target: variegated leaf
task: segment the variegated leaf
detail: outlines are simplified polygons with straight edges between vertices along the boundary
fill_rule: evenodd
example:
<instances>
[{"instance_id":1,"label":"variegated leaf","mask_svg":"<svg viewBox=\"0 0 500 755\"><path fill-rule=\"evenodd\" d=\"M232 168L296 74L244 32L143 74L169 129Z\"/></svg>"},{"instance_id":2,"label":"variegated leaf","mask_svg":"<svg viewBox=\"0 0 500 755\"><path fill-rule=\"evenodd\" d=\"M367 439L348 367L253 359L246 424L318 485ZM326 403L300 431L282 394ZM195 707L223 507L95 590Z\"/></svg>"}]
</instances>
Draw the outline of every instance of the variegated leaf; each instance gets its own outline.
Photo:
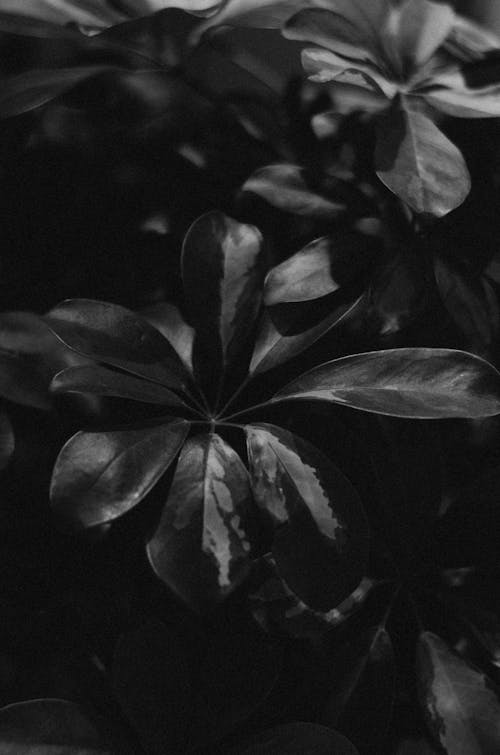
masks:
<instances>
[{"instance_id":1,"label":"variegated leaf","mask_svg":"<svg viewBox=\"0 0 500 755\"><path fill-rule=\"evenodd\" d=\"M393 416L427 419L454 417L473 418L500 415L500 374L492 365L480 358L463 351L448 349L416 348L403 348L370 352L344 357L316 367L291 382L276 394L276 400L291 399L322 400L349 406L365 411Z\"/></svg>"},{"instance_id":2,"label":"variegated leaf","mask_svg":"<svg viewBox=\"0 0 500 755\"><path fill-rule=\"evenodd\" d=\"M423 710L429 729L437 743L447 755L496 755L500 750L500 703L497 689L485 674L455 654L440 637L430 632L423 632L419 639L417 654L417 669L420 697Z\"/></svg>"},{"instance_id":3,"label":"variegated leaf","mask_svg":"<svg viewBox=\"0 0 500 755\"><path fill-rule=\"evenodd\" d=\"M261 259L262 236L255 226L242 224L216 211L205 214L197 219L186 234L182 251L181 266L184 291L191 322L196 332L194 348L195 371L209 389L220 379L221 370L237 358L248 342L260 306L262 283Z\"/></svg>"},{"instance_id":4,"label":"variegated leaf","mask_svg":"<svg viewBox=\"0 0 500 755\"><path fill-rule=\"evenodd\" d=\"M92 359L124 370L131 373L174 388L186 387L187 374L175 351L166 339L151 325L145 319L118 305L84 299L66 300L48 313L47 322L54 333L69 348Z\"/></svg>"},{"instance_id":5,"label":"variegated leaf","mask_svg":"<svg viewBox=\"0 0 500 755\"><path fill-rule=\"evenodd\" d=\"M212 433L196 436L188 440L179 458L172 485L158 526L147 546L148 556L157 575L183 600L197 610L206 608L225 598L246 576L250 566L251 544L249 538L251 530L252 507L248 473L237 453L217 435Z\"/></svg>"},{"instance_id":6,"label":"variegated leaf","mask_svg":"<svg viewBox=\"0 0 500 755\"><path fill-rule=\"evenodd\" d=\"M444 134L426 114L417 108L411 97L402 98L403 107L394 106L379 118L375 156L376 171L380 180L415 212L442 217L457 207L464 201L470 190L470 178L465 161L460 151Z\"/></svg>"},{"instance_id":7,"label":"variegated leaf","mask_svg":"<svg viewBox=\"0 0 500 755\"><path fill-rule=\"evenodd\" d=\"M77 432L63 447L57 459L52 476L50 495L53 507L59 516L71 526L87 528L113 520L125 513L141 501L166 471L177 455L189 431L189 422L174 418L170 423L136 429Z\"/></svg>"},{"instance_id":8,"label":"variegated leaf","mask_svg":"<svg viewBox=\"0 0 500 755\"><path fill-rule=\"evenodd\" d=\"M358 496L351 484L329 459L308 442L281 428L268 424L246 425L247 444L252 488L256 502L275 527L272 551L279 574L287 584L306 604L324 611L336 606L354 590L361 580L366 564L368 545L368 533L366 519Z\"/></svg>"}]
</instances>

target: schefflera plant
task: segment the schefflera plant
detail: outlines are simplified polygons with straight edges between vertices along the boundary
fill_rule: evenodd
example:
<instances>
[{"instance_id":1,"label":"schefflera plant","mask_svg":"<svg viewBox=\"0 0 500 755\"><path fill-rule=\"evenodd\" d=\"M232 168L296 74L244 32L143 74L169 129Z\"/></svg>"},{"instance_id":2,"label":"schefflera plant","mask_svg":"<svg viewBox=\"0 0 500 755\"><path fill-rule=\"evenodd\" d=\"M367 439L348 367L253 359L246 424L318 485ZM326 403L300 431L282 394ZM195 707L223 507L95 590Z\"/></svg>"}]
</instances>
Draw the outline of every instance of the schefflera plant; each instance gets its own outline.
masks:
<instances>
[{"instance_id":1,"label":"schefflera plant","mask_svg":"<svg viewBox=\"0 0 500 755\"><path fill-rule=\"evenodd\" d=\"M86 528L113 521L140 503L173 463L173 480L156 529L147 537L147 553L154 571L179 598L196 610L205 610L225 598L248 575L253 558L269 548L263 533L271 531L270 548L279 576L302 601L318 610L327 611L352 593L365 573L368 551L368 530L364 511L354 486L322 451L283 427L270 423L266 413L282 402L322 401L382 414L413 418L484 417L500 413L500 374L488 362L464 352L445 349L407 348L352 355L324 363L297 377L266 400L242 407L247 382L295 356L344 318L350 310L344 304L304 333L277 327L262 304L263 240L258 229L213 211L194 221L185 238L180 262L188 323L172 304L157 308L151 321L116 304L87 300L66 300L49 313L47 323L66 346L91 359L94 363L62 370L53 380L52 390L120 397L162 407L158 417L145 416L144 422L116 428L83 430L68 440L57 458L51 484L51 499L55 512L76 527ZM246 436L246 459L229 441L239 432Z\"/></svg>"}]
</instances>

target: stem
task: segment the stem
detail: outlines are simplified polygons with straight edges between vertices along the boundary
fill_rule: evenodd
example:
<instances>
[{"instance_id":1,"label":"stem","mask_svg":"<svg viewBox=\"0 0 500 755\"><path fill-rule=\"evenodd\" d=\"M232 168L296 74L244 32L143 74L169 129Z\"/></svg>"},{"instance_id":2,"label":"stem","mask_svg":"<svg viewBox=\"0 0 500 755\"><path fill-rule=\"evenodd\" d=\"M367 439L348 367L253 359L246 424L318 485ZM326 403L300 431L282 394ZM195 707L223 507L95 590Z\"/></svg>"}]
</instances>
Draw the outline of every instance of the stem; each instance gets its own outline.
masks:
<instances>
[{"instance_id":1,"label":"stem","mask_svg":"<svg viewBox=\"0 0 500 755\"><path fill-rule=\"evenodd\" d=\"M226 420L232 420L251 412L255 411L262 408L268 407L272 403L278 403L280 399L270 399L266 401L259 403L232 414L226 417L222 418L223 422L226 422Z\"/></svg>"},{"instance_id":2,"label":"stem","mask_svg":"<svg viewBox=\"0 0 500 755\"><path fill-rule=\"evenodd\" d=\"M224 405L219 411L217 416L223 415L227 410L235 401L238 398L249 383L252 378L248 375L236 390L229 398Z\"/></svg>"}]
</instances>

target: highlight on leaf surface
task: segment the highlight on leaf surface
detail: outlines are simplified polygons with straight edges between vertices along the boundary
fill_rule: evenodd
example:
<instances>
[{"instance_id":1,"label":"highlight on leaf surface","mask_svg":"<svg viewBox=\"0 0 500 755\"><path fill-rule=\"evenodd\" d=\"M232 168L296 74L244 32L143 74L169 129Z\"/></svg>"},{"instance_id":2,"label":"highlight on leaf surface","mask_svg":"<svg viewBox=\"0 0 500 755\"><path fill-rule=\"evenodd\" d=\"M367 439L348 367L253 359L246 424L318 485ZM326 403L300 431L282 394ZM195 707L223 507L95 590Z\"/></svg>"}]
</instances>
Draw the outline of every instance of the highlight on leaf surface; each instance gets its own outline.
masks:
<instances>
[{"instance_id":1,"label":"highlight on leaf surface","mask_svg":"<svg viewBox=\"0 0 500 755\"><path fill-rule=\"evenodd\" d=\"M119 430L79 432L67 441L57 458L52 477L50 495L53 507L65 522L74 527L85 528L108 522L124 514L142 500L165 472L174 460L188 434L190 425L186 420L175 419L168 423L138 429L128 428Z\"/></svg>"},{"instance_id":2,"label":"highlight on leaf surface","mask_svg":"<svg viewBox=\"0 0 500 755\"><path fill-rule=\"evenodd\" d=\"M451 650L441 638L430 632L424 632L420 636L417 651L417 669L420 699L422 707L430 732L439 746L450 755L493 755L500 750L500 702L498 690L490 679L484 673L467 662Z\"/></svg>"},{"instance_id":3,"label":"highlight on leaf surface","mask_svg":"<svg viewBox=\"0 0 500 755\"><path fill-rule=\"evenodd\" d=\"M319 366L299 377L278 392L273 400L296 399L322 400L347 405L360 410L393 416L420 419L431 419L456 417L469 418L494 416L500 413L500 375L494 367L484 360L466 352L449 349L404 348L360 354L341 358Z\"/></svg>"},{"instance_id":4,"label":"highlight on leaf surface","mask_svg":"<svg viewBox=\"0 0 500 755\"><path fill-rule=\"evenodd\" d=\"M365 571L368 553L368 527L358 494L347 479L326 456L309 443L284 429L270 424L246 425L247 443L252 490L256 503L275 528L272 551L278 573L298 597L311 607L326 611L336 606L350 595L359 583Z\"/></svg>"}]
</instances>

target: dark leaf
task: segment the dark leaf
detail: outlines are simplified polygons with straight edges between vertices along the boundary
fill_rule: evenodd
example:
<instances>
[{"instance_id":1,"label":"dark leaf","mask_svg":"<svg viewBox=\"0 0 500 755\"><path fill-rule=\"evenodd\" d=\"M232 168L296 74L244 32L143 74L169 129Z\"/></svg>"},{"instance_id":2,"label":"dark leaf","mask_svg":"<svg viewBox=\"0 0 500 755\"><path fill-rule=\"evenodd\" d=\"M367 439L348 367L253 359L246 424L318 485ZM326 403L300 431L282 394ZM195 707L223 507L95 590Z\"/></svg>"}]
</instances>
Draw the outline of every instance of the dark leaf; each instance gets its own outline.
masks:
<instances>
[{"instance_id":1,"label":"dark leaf","mask_svg":"<svg viewBox=\"0 0 500 755\"><path fill-rule=\"evenodd\" d=\"M162 335L143 318L118 305L84 299L66 300L48 313L47 321L51 329L66 346L88 357L122 369L126 371L172 387L179 388L185 386L186 375L174 349Z\"/></svg>"},{"instance_id":2,"label":"dark leaf","mask_svg":"<svg viewBox=\"0 0 500 755\"><path fill-rule=\"evenodd\" d=\"M184 644L177 632L155 621L127 633L120 638L115 652L113 664L113 686L116 697L147 751L159 755L181 751L186 740L188 726L193 714L190 675Z\"/></svg>"},{"instance_id":3,"label":"dark leaf","mask_svg":"<svg viewBox=\"0 0 500 755\"><path fill-rule=\"evenodd\" d=\"M111 65L90 65L71 68L47 69L38 69L3 77L1 81L0 98L0 118L7 118L19 115L35 109L49 102L85 80L102 73L117 70Z\"/></svg>"},{"instance_id":4,"label":"dark leaf","mask_svg":"<svg viewBox=\"0 0 500 755\"><path fill-rule=\"evenodd\" d=\"M272 269L268 274L265 282L264 299L268 307L279 303L312 300L333 293L343 285L350 283L368 264L371 258L370 240L360 234L346 232L314 240L291 257Z\"/></svg>"},{"instance_id":5,"label":"dark leaf","mask_svg":"<svg viewBox=\"0 0 500 755\"><path fill-rule=\"evenodd\" d=\"M459 150L443 133L426 114L417 109L407 96L403 101L403 107L393 107L380 118L375 156L377 175L385 185L417 213L426 213L440 217L445 215L463 202L470 190L470 178L463 156Z\"/></svg>"},{"instance_id":6,"label":"dark leaf","mask_svg":"<svg viewBox=\"0 0 500 755\"><path fill-rule=\"evenodd\" d=\"M184 291L192 323L196 330L195 351L201 363L206 362L225 366L237 357L246 343L259 309L262 283L261 264L262 236L256 227L239 223L218 212L210 212L197 219L189 230L184 240L181 263Z\"/></svg>"},{"instance_id":7,"label":"dark leaf","mask_svg":"<svg viewBox=\"0 0 500 755\"><path fill-rule=\"evenodd\" d=\"M278 726L262 733L246 745L242 744L229 750L226 755L304 755L308 754L315 755L357 755L357 750L345 737L331 729L316 724L296 722Z\"/></svg>"},{"instance_id":8,"label":"dark leaf","mask_svg":"<svg viewBox=\"0 0 500 755\"><path fill-rule=\"evenodd\" d=\"M467 343L476 350L490 345L498 330L500 315L496 296L489 282L484 277L477 280L465 276L448 264L440 257L436 257L434 262L436 279L443 302L453 320L466 337Z\"/></svg>"},{"instance_id":9,"label":"dark leaf","mask_svg":"<svg viewBox=\"0 0 500 755\"><path fill-rule=\"evenodd\" d=\"M51 406L51 398L49 394L49 378L38 370L39 365L28 358L23 356L17 357L12 354L0 353L0 395L10 401L43 410L49 410Z\"/></svg>"},{"instance_id":10,"label":"dark leaf","mask_svg":"<svg viewBox=\"0 0 500 755\"><path fill-rule=\"evenodd\" d=\"M351 595L330 611L324 612L314 610L301 601L278 575L274 560L270 556L266 558L271 569L272 574L257 591L250 596L251 607L254 618L265 631L279 630L293 637L315 639L330 629L343 623L361 606L373 587L373 581L365 577Z\"/></svg>"},{"instance_id":11,"label":"dark leaf","mask_svg":"<svg viewBox=\"0 0 500 755\"><path fill-rule=\"evenodd\" d=\"M160 522L147 547L149 558L156 573L179 597L196 609L204 608L226 597L247 575L250 565L251 546L248 535L251 528L252 507L248 474L238 454L217 435L212 433L195 437L187 441L179 459L170 491Z\"/></svg>"},{"instance_id":12,"label":"dark leaf","mask_svg":"<svg viewBox=\"0 0 500 755\"><path fill-rule=\"evenodd\" d=\"M272 551L279 574L296 595L311 607L326 611L344 601L360 582L365 570L368 550L368 532L366 520L358 495L352 485L327 457L312 445L284 429L267 424L245 426L252 488L256 502L275 527Z\"/></svg>"},{"instance_id":13,"label":"dark leaf","mask_svg":"<svg viewBox=\"0 0 500 755\"><path fill-rule=\"evenodd\" d=\"M449 755L496 755L500 749L500 704L497 691L491 681L485 674L462 659L451 650L441 638L429 632L423 632L419 640L417 656L417 670L421 703L429 728L438 745Z\"/></svg>"},{"instance_id":14,"label":"dark leaf","mask_svg":"<svg viewBox=\"0 0 500 755\"><path fill-rule=\"evenodd\" d=\"M353 302L347 304L343 303L333 308L331 313L318 322L303 329L297 327L301 320L300 312L296 312L295 316L285 318L277 325L268 312L264 313L258 333L249 368L250 375L256 375L267 371L295 357L317 341L335 326L339 325L354 312L363 299L362 295Z\"/></svg>"},{"instance_id":15,"label":"dark leaf","mask_svg":"<svg viewBox=\"0 0 500 755\"><path fill-rule=\"evenodd\" d=\"M471 418L493 416L500 413L500 375L493 366L484 360L466 352L451 349L403 348L363 353L345 357L320 365L296 379L276 394L276 400L295 399L324 400L379 414L420 419L455 417Z\"/></svg>"},{"instance_id":16,"label":"dark leaf","mask_svg":"<svg viewBox=\"0 0 500 755\"><path fill-rule=\"evenodd\" d=\"M90 393L102 396L110 396L126 398L138 401L186 409L187 405L174 393L162 385L112 370L100 365L87 365L83 366L71 367L60 372L53 378L50 388L52 392L57 393L71 392L78 393Z\"/></svg>"},{"instance_id":17,"label":"dark leaf","mask_svg":"<svg viewBox=\"0 0 500 755\"><path fill-rule=\"evenodd\" d=\"M10 420L4 413L0 413L0 470L3 470L8 464L15 448L15 441L14 432Z\"/></svg>"},{"instance_id":18,"label":"dark leaf","mask_svg":"<svg viewBox=\"0 0 500 755\"><path fill-rule=\"evenodd\" d=\"M0 2L0 32L43 39L65 39L69 41L81 41L82 35L74 29L66 26L61 26L51 21L20 13L10 12L4 12L3 8L5 4ZM14 10L16 9L13 1L10 4ZM15 5L19 6L18 1Z\"/></svg>"},{"instance_id":19,"label":"dark leaf","mask_svg":"<svg viewBox=\"0 0 500 755\"><path fill-rule=\"evenodd\" d=\"M210 633L207 637L207 644L198 679L197 713L195 730L196 740L200 745L221 740L262 707L277 681L283 665L282 644L271 640L255 627L234 625L226 619L221 631Z\"/></svg>"},{"instance_id":20,"label":"dark leaf","mask_svg":"<svg viewBox=\"0 0 500 755\"><path fill-rule=\"evenodd\" d=\"M0 742L2 755L78 755L112 755L112 751L83 709L74 703L56 699L42 699L12 704L0 709Z\"/></svg>"},{"instance_id":21,"label":"dark leaf","mask_svg":"<svg viewBox=\"0 0 500 755\"><path fill-rule=\"evenodd\" d=\"M372 748L383 752L387 747L387 732L391 717L395 687L395 660L391 638L383 626L377 626L352 637L338 648L332 670L332 677L334 681L334 692L326 702L322 720L324 724L338 729L347 736L361 749L368 751Z\"/></svg>"},{"instance_id":22,"label":"dark leaf","mask_svg":"<svg viewBox=\"0 0 500 755\"><path fill-rule=\"evenodd\" d=\"M110 521L122 515L141 501L166 471L177 455L188 433L190 425L185 420L175 419L169 423L138 429L78 432L64 445L57 459L52 476L50 495L53 507L61 517L74 527L90 527Z\"/></svg>"}]
</instances>

